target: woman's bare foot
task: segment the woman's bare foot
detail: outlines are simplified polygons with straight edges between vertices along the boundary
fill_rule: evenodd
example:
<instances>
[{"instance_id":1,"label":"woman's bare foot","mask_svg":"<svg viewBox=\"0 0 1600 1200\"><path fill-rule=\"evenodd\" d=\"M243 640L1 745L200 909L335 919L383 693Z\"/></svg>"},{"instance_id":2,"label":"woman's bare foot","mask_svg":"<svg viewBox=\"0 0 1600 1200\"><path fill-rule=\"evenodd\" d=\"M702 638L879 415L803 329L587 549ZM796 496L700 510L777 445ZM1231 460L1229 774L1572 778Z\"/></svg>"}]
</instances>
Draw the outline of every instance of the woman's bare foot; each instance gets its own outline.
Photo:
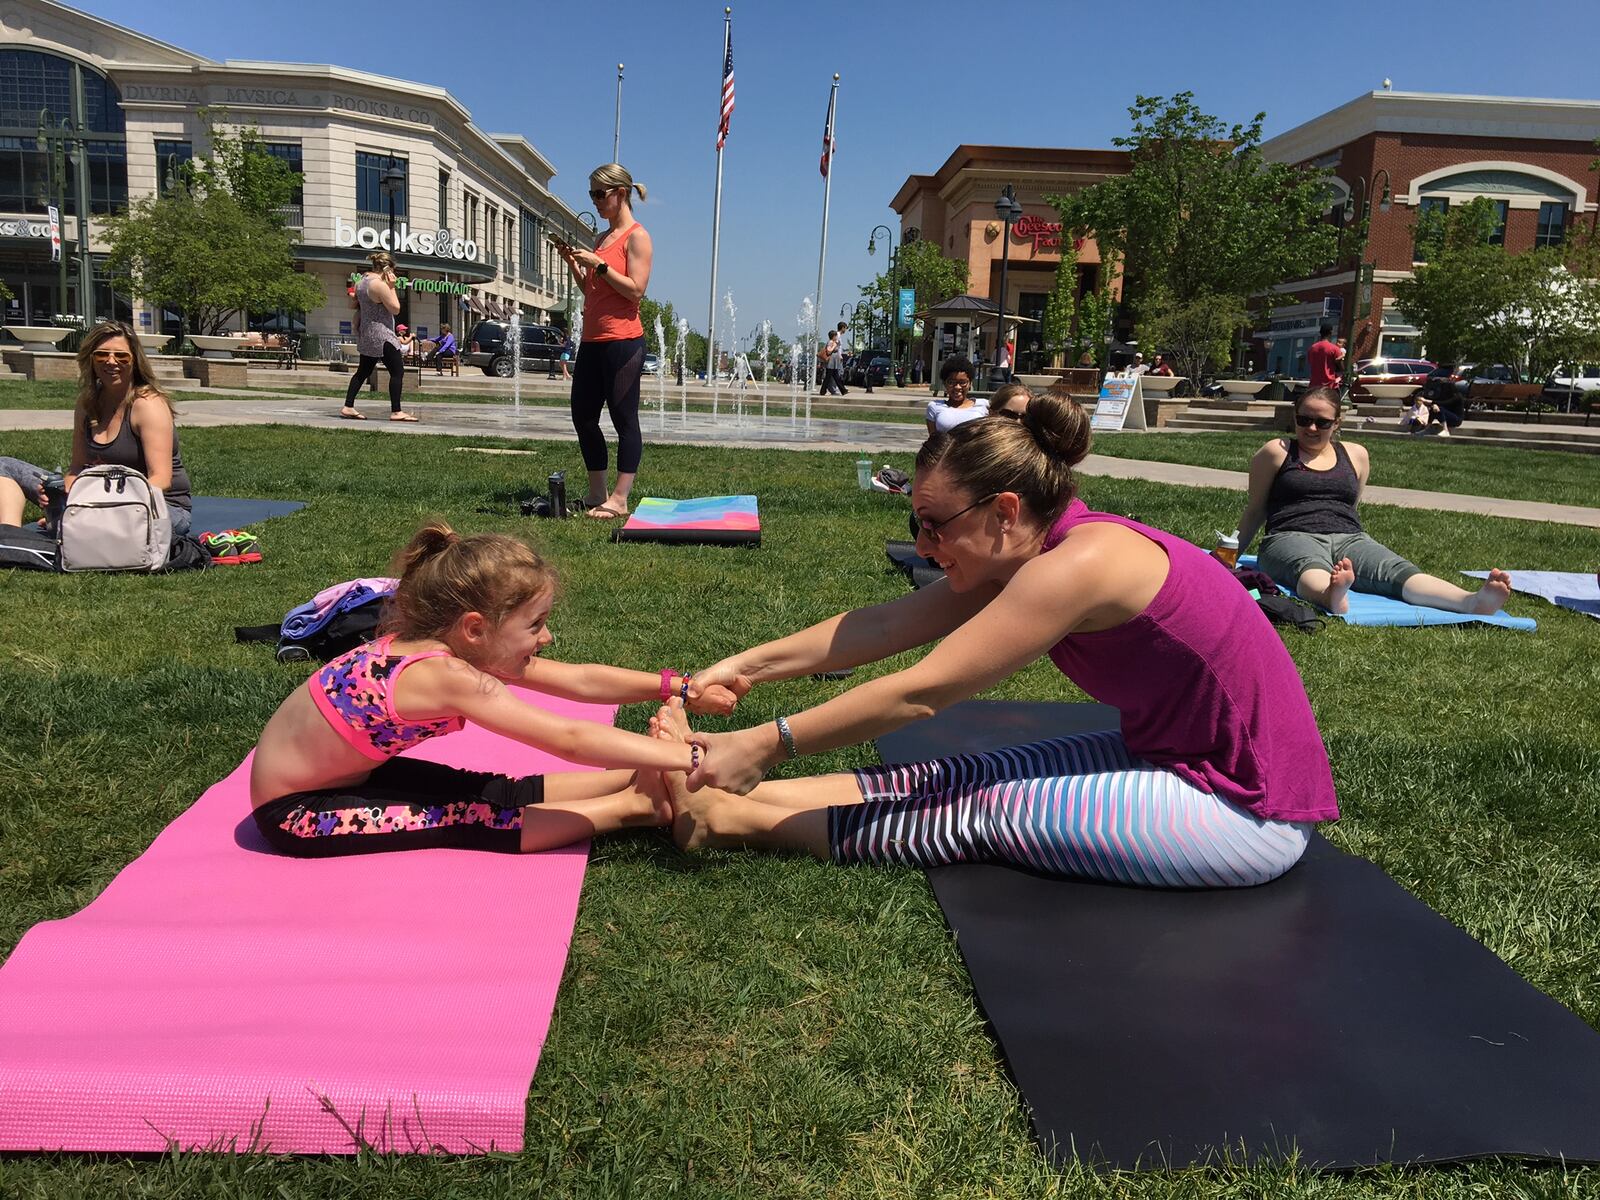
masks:
<instances>
[{"instance_id":1,"label":"woman's bare foot","mask_svg":"<svg viewBox=\"0 0 1600 1200\"><path fill-rule=\"evenodd\" d=\"M1474 615L1486 616L1500 611L1508 600L1511 589L1511 576L1502 569L1491 569L1487 579L1480 589L1475 593L1469 611Z\"/></svg>"},{"instance_id":2,"label":"woman's bare foot","mask_svg":"<svg viewBox=\"0 0 1600 1200\"><path fill-rule=\"evenodd\" d=\"M415 415L402 411L392 412L389 419L394 422L405 422L414 423L419 420Z\"/></svg>"},{"instance_id":3,"label":"woman's bare foot","mask_svg":"<svg viewBox=\"0 0 1600 1200\"><path fill-rule=\"evenodd\" d=\"M629 511L626 498L620 499L614 496L609 496L597 504L590 504L585 515L593 519L608 520L628 517Z\"/></svg>"},{"instance_id":4,"label":"woman's bare foot","mask_svg":"<svg viewBox=\"0 0 1600 1200\"><path fill-rule=\"evenodd\" d=\"M366 419L364 414L354 407L346 405L341 408L340 413L340 417L344 419L362 420Z\"/></svg>"},{"instance_id":5,"label":"woman's bare foot","mask_svg":"<svg viewBox=\"0 0 1600 1200\"><path fill-rule=\"evenodd\" d=\"M1343 558L1336 564L1330 574L1330 581L1327 593L1327 609L1336 615L1346 613L1349 607L1348 594L1355 580L1353 565L1349 558Z\"/></svg>"}]
</instances>

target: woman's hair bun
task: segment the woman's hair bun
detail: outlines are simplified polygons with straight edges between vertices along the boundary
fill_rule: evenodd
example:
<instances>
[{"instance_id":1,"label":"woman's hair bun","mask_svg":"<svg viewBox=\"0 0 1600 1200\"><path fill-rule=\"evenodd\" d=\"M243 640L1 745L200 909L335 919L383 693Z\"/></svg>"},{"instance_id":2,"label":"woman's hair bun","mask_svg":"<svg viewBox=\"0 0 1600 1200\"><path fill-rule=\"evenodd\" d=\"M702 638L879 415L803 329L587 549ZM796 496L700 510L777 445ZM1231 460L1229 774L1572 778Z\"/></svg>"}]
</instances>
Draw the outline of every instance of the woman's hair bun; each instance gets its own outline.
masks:
<instances>
[{"instance_id":1,"label":"woman's hair bun","mask_svg":"<svg viewBox=\"0 0 1600 1200\"><path fill-rule=\"evenodd\" d=\"M1022 416L1022 423L1044 453L1074 468L1088 453L1091 441L1089 417L1081 404L1052 387L1031 401Z\"/></svg>"}]
</instances>

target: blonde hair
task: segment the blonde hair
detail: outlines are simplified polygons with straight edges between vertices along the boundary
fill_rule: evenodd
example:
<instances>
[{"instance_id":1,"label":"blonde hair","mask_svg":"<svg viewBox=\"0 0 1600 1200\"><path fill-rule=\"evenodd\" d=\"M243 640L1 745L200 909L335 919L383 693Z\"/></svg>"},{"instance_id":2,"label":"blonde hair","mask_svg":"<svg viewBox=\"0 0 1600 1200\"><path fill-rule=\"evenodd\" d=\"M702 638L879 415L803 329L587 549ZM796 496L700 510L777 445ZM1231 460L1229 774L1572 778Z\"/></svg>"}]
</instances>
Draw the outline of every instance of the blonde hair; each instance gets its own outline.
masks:
<instances>
[{"instance_id":1,"label":"blonde hair","mask_svg":"<svg viewBox=\"0 0 1600 1200\"><path fill-rule=\"evenodd\" d=\"M174 416L176 412L169 399L156 387L154 371L136 331L128 323L112 320L97 325L83 338L76 355L79 372L79 383L75 406L75 418L86 432L91 432L100 425L107 415L99 411L100 382L93 365L93 352L111 338L121 337L126 340L132 355L132 378L128 398L132 399L145 392L150 392L160 397Z\"/></svg>"},{"instance_id":2,"label":"blonde hair","mask_svg":"<svg viewBox=\"0 0 1600 1200\"><path fill-rule=\"evenodd\" d=\"M1033 514L1049 526L1070 504L1076 490L1073 469L1088 453L1091 441L1088 415L1076 401L1051 389L1033 399L1019 420L974 420L928 438L917 456L916 469L922 475L941 467L953 483L976 498L1004 492L1017 493Z\"/></svg>"},{"instance_id":3,"label":"blonde hair","mask_svg":"<svg viewBox=\"0 0 1600 1200\"><path fill-rule=\"evenodd\" d=\"M517 607L555 588L555 573L547 562L523 542L503 534L485 533L462 537L442 520L423 525L395 558L392 568L400 583L384 607L382 629L404 639L443 638L463 614L477 611L496 626Z\"/></svg>"},{"instance_id":4,"label":"blonde hair","mask_svg":"<svg viewBox=\"0 0 1600 1200\"><path fill-rule=\"evenodd\" d=\"M626 168L617 163L609 163L596 168L590 173L589 180L591 189L599 188L610 189L619 187L636 191L641 202L647 198L647 191L644 185L635 182Z\"/></svg>"},{"instance_id":5,"label":"blonde hair","mask_svg":"<svg viewBox=\"0 0 1600 1200\"><path fill-rule=\"evenodd\" d=\"M396 269L392 255L386 251L379 250L367 255L371 270L382 272Z\"/></svg>"}]
</instances>

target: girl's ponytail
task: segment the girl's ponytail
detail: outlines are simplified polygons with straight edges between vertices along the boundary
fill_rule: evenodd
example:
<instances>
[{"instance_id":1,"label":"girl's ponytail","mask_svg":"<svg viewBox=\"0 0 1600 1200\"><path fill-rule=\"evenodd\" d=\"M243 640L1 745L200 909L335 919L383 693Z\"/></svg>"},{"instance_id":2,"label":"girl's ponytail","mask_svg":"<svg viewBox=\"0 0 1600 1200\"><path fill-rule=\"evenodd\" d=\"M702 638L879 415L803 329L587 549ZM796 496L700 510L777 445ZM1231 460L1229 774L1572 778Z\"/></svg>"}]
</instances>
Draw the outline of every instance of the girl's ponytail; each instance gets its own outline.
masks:
<instances>
[{"instance_id":1,"label":"girl's ponytail","mask_svg":"<svg viewBox=\"0 0 1600 1200\"><path fill-rule=\"evenodd\" d=\"M395 575L403 579L425 564L441 555L461 539L446 522L439 520L428 523L416 532L410 541L395 557L392 566Z\"/></svg>"}]
</instances>

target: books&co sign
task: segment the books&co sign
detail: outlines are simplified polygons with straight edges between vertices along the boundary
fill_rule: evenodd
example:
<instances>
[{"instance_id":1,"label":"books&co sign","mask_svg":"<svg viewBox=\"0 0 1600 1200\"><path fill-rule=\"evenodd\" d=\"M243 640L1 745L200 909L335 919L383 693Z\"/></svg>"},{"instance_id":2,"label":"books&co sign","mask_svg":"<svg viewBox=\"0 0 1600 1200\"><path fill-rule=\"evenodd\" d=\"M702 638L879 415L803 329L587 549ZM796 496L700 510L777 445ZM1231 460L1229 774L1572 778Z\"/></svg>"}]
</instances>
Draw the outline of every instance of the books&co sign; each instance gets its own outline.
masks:
<instances>
[{"instance_id":1,"label":"books&co sign","mask_svg":"<svg viewBox=\"0 0 1600 1200\"><path fill-rule=\"evenodd\" d=\"M358 247L369 250L383 249L391 252L435 257L439 259L480 262L479 247L474 240L455 237L448 228L418 231L411 228L403 221L399 222L393 232L368 225L354 225L336 213L334 221L334 245L340 248Z\"/></svg>"}]
</instances>

